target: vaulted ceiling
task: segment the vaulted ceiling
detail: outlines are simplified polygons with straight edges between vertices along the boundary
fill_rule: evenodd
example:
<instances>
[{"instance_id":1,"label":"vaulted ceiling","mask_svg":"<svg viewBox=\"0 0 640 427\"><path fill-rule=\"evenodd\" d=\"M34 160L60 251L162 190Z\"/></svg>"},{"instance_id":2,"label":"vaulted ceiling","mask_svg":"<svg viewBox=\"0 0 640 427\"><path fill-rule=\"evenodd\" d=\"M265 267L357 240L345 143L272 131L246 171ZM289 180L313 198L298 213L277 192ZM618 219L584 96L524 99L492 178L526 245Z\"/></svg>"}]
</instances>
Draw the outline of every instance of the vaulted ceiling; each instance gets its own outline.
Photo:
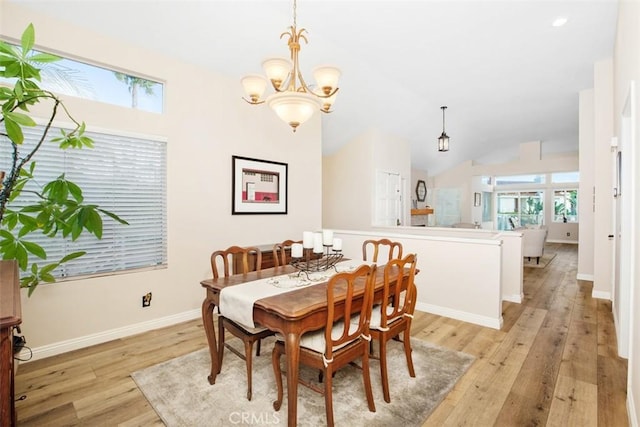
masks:
<instances>
[{"instance_id":1,"label":"vaulted ceiling","mask_svg":"<svg viewBox=\"0 0 640 427\"><path fill-rule=\"evenodd\" d=\"M309 43L301 47L300 60L303 72L310 79L313 66L329 63L339 66L343 73L334 113L323 116L323 154L329 154L371 127L406 139L411 143L412 167L436 174L469 159L484 163L498 155L516 153L519 143L540 139L544 152L576 151L578 146L578 93L593 86L593 63L613 56L617 8L616 0L564 1L526 0L493 1L419 0L409 1L299 0L297 6L297 26L307 28ZM287 43L278 36L292 24L292 1L150 0L8 0L130 43L209 68L238 79L248 73L260 73L261 60L269 56L288 56ZM437 152L437 138L442 131L442 106L446 104L446 130L451 139L449 153ZM556 17L568 18L563 27L551 26ZM238 103L243 92L238 84Z\"/></svg>"}]
</instances>

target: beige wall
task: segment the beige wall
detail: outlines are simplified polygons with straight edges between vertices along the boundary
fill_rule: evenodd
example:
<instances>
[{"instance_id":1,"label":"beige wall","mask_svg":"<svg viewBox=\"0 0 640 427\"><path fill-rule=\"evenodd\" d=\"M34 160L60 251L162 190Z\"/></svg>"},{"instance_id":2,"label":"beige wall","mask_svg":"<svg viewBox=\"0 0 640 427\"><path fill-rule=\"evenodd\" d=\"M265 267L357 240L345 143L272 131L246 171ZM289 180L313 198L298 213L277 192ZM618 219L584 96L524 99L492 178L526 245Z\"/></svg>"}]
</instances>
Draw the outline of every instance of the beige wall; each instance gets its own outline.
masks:
<instances>
[{"instance_id":1,"label":"beige wall","mask_svg":"<svg viewBox=\"0 0 640 427\"><path fill-rule=\"evenodd\" d=\"M613 136L613 60L604 60L596 63L594 67L594 174L595 192L594 231L593 245L594 251L594 280L593 295L599 298L610 299L612 290L612 259L611 254L614 248L614 241L607 237L614 232L612 224L612 190L613 186L612 175L612 159L611 140Z\"/></svg>"},{"instance_id":2,"label":"beige wall","mask_svg":"<svg viewBox=\"0 0 640 427\"><path fill-rule=\"evenodd\" d=\"M635 165L635 175L632 179L630 192L636 196L633 206L634 211L632 221L634 229L630 237L634 244L634 258L630 260L632 267L635 271L635 278L631 286L631 299L630 303L631 327L629 339L630 343L630 353L628 364L627 406L631 425L640 425L640 355L640 316L638 312L640 305L640 281L638 271L640 264L640 251L638 231L640 224L640 200L637 196L638 192L637 185L640 180L640 150L638 150L638 124L640 124L640 91L638 87L640 83L640 2L623 1L619 3L617 34L614 59L614 99L613 106L615 125L614 123L615 134L620 128L620 118L631 82L634 81L636 85L635 97L636 113L634 118L636 125L634 145L636 149L632 160Z\"/></svg>"},{"instance_id":3,"label":"beige wall","mask_svg":"<svg viewBox=\"0 0 640 427\"><path fill-rule=\"evenodd\" d=\"M371 229L374 219L375 199L375 183L376 171L398 173L406 181L404 195L405 217L401 220L406 224L409 220L411 190L409 186L411 179L410 152L407 141L372 128L347 144L332 155L323 157L323 227L328 228L353 229L366 230Z\"/></svg>"},{"instance_id":4,"label":"beige wall","mask_svg":"<svg viewBox=\"0 0 640 427\"><path fill-rule=\"evenodd\" d=\"M31 298L23 297L23 331L31 347L49 355L199 315L204 292L198 282L210 276L209 255L213 250L231 245L265 244L301 236L302 230L321 228L321 121L319 113L294 133L266 107L253 107L242 101L241 86L236 78L229 78L109 39L104 38L87 31L24 11L13 4L0 3L0 27L3 36L18 39L30 21L35 24L37 45L42 48L159 79L165 83L165 113L161 116L84 100L67 98L68 105L77 116L87 122L89 127L118 132L132 132L163 137L168 141L167 203L168 209L168 269L63 282L39 287ZM289 163L288 215L231 215L231 155L238 155ZM152 307L141 309L141 296L149 291L153 292Z\"/></svg>"},{"instance_id":5,"label":"beige wall","mask_svg":"<svg viewBox=\"0 0 640 427\"><path fill-rule=\"evenodd\" d=\"M363 229L372 226L372 214L371 209L374 180L373 167L372 142L369 134L363 134L346 145L333 155L324 157L322 161L323 197L324 202L322 206L323 219L323 227L328 228Z\"/></svg>"},{"instance_id":6,"label":"beige wall","mask_svg":"<svg viewBox=\"0 0 640 427\"><path fill-rule=\"evenodd\" d=\"M579 99L579 160L580 180L579 199L583 201L579 205L579 238L577 279L593 281L594 267L594 194L595 185L594 178L594 164L595 160L594 143L594 98L593 89L589 89L580 92Z\"/></svg>"}]
</instances>

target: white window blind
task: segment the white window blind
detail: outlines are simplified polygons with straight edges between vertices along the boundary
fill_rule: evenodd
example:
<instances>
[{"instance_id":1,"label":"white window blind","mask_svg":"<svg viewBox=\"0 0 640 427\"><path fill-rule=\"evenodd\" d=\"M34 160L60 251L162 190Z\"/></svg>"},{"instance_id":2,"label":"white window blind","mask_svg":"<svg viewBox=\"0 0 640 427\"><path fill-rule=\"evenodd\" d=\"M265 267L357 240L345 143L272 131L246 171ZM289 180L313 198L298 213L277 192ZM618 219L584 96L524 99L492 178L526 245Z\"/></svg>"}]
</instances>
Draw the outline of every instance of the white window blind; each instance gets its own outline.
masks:
<instances>
[{"instance_id":1,"label":"white window blind","mask_svg":"<svg viewBox=\"0 0 640 427\"><path fill-rule=\"evenodd\" d=\"M40 186L64 173L66 178L80 186L83 191L84 203L95 204L127 221L130 225L123 225L103 215L103 235L101 241L86 232L74 242L60 237L52 239L36 233L27 236L28 240L36 242L45 248L49 262L57 261L67 254L77 251L87 251L86 255L67 263L54 273L59 278L76 276L108 274L133 269L163 266L167 264L166 183L166 143L162 141L90 132L86 132L94 141L94 148L60 150L57 143L47 141L33 158L36 162L35 176ZM25 142L21 150L26 153L26 147L32 147L42 134L43 126L25 129ZM3 142L0 146L0 169L7 170L10 160L11 153L9 144ZM20 198L9 207L15 209L35 201L35 197L24 191ZM48 135L49 139L59 135L59 129L52 128ZM27 189L40 190L37 185L30 183ZM48 263L32 258L42 265Z\"/></svg>"}]
</instances>

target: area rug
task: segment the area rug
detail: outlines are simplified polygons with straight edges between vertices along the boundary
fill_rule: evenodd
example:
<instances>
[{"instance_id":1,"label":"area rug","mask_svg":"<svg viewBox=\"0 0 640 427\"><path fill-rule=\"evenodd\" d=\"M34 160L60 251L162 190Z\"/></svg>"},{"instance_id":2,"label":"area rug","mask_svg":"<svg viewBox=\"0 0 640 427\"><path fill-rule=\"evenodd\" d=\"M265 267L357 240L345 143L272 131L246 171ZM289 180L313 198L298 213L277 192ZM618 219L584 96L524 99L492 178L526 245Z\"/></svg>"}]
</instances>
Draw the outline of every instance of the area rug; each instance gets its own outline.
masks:
<instances>
[{"instance_id":1,"label":"area rug","mask_svg":"<svg viewBox=\"0 0 640 427\"><path fill-rule=\"evenodd\" d=\"M207 380L210 368L208 348L132 373L132 377L161 419L168 427L187 426L232 426L255 425L283 426L287 424L286 377L284 401L279 412L274 411L272 404L276 397L276 387L271 361L272 340L263 341L261 356L253 358L253 396L251 401L246 400L246 369L244 361L229 352L225 355L221 374L217 375L216 384L210 385ZM379 361L371 359L371 373L376 413L368 412L361 371L357 367L347 366L336 373L333 385L334 418L336 426L420 426L433 410L438 405L473 362L473 356L434 346L418 339L412 339L415 378L410 378L401 342L389 341L388 357L391 404L383 401ZM324 397L299 384L298 389L298 426L317 426L326 425ZM302 367L300 377L317 382L319 372Z\"/></svg>"},{"instance_id":2,"label":"area rug","mask_svg":"<svg viewBox=\"0 0 640 427\"><path fill-rule=\"evenodd\" d=\"M544 253L540 260L538 264L535 257L531 257L530 261L526 256L523 260L524 267L539 268L544 268L556 257L557 253Z\"/></svg>"}]
</instances>

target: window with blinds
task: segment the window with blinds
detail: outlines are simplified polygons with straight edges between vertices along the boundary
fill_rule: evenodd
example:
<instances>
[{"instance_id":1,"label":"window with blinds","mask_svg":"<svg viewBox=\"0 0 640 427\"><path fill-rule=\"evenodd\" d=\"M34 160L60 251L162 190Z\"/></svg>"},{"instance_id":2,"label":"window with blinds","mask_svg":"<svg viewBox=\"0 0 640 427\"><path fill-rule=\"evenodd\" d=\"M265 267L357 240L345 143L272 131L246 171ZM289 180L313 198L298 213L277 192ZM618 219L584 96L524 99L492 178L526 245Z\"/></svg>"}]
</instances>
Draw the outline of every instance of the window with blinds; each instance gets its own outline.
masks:
<instances>
[{"instance_id":1,"label":"window with blinds","mask_svg":"<svg viewBox=\"0 0 640 427\"><path fill-rule=\"evenodd\" d=\"M37 184L30 182L21 195L10 207L15 210L37 199L26 190L39 191L39 187L64 173L66 178L81 187L86 203L94 203L126 220L130 225L120 224L108 217L103 216L103 236L100 241L90 234L84 234L74 242L61 237L51 238L35 233L28 235L28 239L41 245L46 251L50 261L57 261L67 254L77 251L87 251L86 255L67 263L53 274L58 278L79 276L112 274L133 269L162 267L167 265L166 182L166 141L92 132L85 133L94 140L94 149L73 149L61 150L56 143L46 141L34 157L36 164L35 173ZM24 128L25 140L20 152L25 153L28 148L33 146L42 134L43 126ZM11 144L0 144L0 170L7 170L11 156ZM59 135L59 129L51 128L49 139ZM47 262L37 261L41 265Z\"/></svg>"}]
</instances>

